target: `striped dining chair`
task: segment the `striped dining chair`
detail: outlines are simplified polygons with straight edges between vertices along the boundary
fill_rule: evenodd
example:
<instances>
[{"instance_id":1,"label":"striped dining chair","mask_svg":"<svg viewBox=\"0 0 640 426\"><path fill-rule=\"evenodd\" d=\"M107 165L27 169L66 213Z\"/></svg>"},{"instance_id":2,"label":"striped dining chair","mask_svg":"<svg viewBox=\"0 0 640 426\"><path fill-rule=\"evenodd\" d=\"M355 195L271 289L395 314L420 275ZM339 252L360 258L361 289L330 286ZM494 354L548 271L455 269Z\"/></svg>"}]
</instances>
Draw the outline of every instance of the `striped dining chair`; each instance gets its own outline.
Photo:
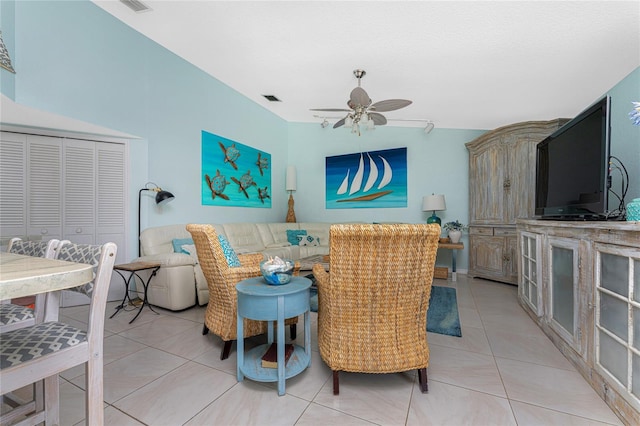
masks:
<instances>
[{"instance_id":1,"label":"striped dining chair","mask_svg":"<svg viewBox=\"0 0 640 426\"><path fill-rule=\"evenodd\" d=\"M48 321L4 333L0 342L0 394L4 395L33 383L44 380L44 408L31 414L27 424L59 424L59 381L58 374L77 365L85 365L85 386L86 408L85 423L89 425L104 425L103 399L103 353L104 321L107 297L117 250L115 243L106 243L102 245L92 245L67 243L60 246L57 259L94 265L94 280L82 286L71 289L90 296L89 317L86 327L81 328L59 321ZM10 424L7 419L11 412L0 416L0 424Z\"/></svg>"}]
</instances>

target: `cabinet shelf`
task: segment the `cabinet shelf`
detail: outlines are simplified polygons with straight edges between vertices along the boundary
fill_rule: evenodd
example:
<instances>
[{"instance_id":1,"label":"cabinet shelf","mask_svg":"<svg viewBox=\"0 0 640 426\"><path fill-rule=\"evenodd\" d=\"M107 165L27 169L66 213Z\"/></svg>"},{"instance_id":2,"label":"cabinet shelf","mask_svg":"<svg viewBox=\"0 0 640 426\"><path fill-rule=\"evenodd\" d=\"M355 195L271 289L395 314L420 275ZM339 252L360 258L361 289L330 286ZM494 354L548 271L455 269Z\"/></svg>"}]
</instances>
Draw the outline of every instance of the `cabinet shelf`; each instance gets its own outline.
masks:
<instances>
[{"instance_id":1,"label":"cabinet shelf","mask_svg":"<svg viewBox=\"0 0 640 426\"><path fill-rule=\"evenodd\" d=\"M243 365L241 367L242 373L248 378L256 381L267 382L278 382L278 368L264 368L261 364L261 358L270 346L270 344L264 344L253 348L245 352ZM298 345L294 345L294 351L285 365L285 379L293 377L300 373L310 365L310 355L305 352L304 348Z\"/></svg>"}]
</instances>

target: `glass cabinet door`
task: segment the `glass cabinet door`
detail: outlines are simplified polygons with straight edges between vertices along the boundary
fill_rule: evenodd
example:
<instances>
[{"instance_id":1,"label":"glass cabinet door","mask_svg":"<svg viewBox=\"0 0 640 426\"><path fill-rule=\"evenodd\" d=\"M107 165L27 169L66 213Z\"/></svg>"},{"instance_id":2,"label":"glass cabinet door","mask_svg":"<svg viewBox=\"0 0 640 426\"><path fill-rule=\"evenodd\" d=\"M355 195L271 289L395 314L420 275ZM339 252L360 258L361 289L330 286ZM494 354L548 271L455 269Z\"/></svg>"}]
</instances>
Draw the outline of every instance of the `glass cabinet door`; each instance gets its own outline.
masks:
<instances>
[{"instance_id":1,"label":"glass cabinet door","mask_svg":"<svg viewBox=\"0 0 640 426\"><path fill-rule=\"evenodd\" d=\"M582 354L581 331L578 325L578 314L579 310L578 299L579 270L578 266L579 256L579 241L572 239L549 237L549 296L550 304L548 314L549 323L555 331L577 351Z\"/></svg>"},{"instance_id":2,"label":"glass cabinet door","mask_svg":"<svg viewBox=\"0 0 640 426\"><path fill-rule=\"evenodd\" d=\"M541 289L542 289L541 282L542 275L541 270L541 257L540 253L541 249L541 235L527 232L520 233L520 251L521 255L520 262L520 291L521 297L533 310L538 316L542 316Z\"/></svg>"},{"instance_id":3,"label":"glass cabinet door","mask_svg":"<svg viewBox=\"0 0 640 426\"><path fill-rule=\"evenodd\" d=\"M595 332L596 366L601 373L616 380L611 381L628 400L635 408L640 408L640 252L636 249L596 243L596 328Z\"/></svg>"}]
</instances>

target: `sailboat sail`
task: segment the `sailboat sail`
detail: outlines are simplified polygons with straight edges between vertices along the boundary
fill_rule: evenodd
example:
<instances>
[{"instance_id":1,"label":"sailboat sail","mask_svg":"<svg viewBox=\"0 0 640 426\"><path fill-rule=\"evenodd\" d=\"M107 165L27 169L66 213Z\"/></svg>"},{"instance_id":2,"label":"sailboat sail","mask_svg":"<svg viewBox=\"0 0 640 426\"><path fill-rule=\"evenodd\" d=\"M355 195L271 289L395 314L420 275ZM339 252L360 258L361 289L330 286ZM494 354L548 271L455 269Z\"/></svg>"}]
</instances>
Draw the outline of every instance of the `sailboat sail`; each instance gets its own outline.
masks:
<instances>
[{"instance_id":1,"label":"sailboat sail","mask_svg":"<svg viewBox=\"0 0 640 426\"><path fill-rule=\"evenodd\" d=\"M344 194L347 192L348 188L349 175L350 169L347 170L347 174L346 176L342 182L338 190L337 189L337 194L340 195Z\"/></svg>"},{"instance_id":2,"label":"sailboat sail","mask_svg":"<svg viewBox=\"0 0 640 426\"><path fill-rule=\"evenodd\" d=\"M350 196L360 191L365 171L363 154L361 152L358 168L349 187L349 181L350 169L348 169L346 175L337 191L337 195L342 195L348 192ZM363 193L368 191L374 186L379 174L378 167L368 152L367 154L369 161L369 174L362 190ZM392 169L390 165L384 157L378 156L381 160L383 165L383 173L382 178L377 187L378 190L383 188L391 182L393 175ZM359 201L371 200L390 193L392 191L384 191L360 197L350 200ZM338 200L339 202L348 200Z\"/></svg>"},{"instance_id":3,"label":"sailboat sail","mask_svg":"<svg viewBox=\"0 0 640 426\"><path fill-rule=\"evenodd\" d=\"M389 164L386 160L386 159L381 156L378 157L383 161L384 168L383 177L380 183L377 188L377 189L381 189L390 183L391 180L393 175L391 166Z\"/></svg>"},{"instance_id":4,"label":"sailboat sail","mask_svg":"<svg viewBox=\"0 0 640 426\"><path fill-rule=\"evenodd\" d=\"M351 195L359 191L361 186L364 174L364 163L362 154L360 154L359 166L357 171L355 175L349 191L349 195Z\"/></svg>"},{"instance_id":5,"label":"sailboat sail","mask_svg":"<svg viewBox=\"0 0 640 426\"><path fill-rule=\"evenodd\" d=\"M369 163L370 167L369 176L364 187L363 192L367 192L368 191L372 188L376 181L378 177L378 170L376 165L368 152L367 155L369 158Z\"/></svg>"}]
</instances>

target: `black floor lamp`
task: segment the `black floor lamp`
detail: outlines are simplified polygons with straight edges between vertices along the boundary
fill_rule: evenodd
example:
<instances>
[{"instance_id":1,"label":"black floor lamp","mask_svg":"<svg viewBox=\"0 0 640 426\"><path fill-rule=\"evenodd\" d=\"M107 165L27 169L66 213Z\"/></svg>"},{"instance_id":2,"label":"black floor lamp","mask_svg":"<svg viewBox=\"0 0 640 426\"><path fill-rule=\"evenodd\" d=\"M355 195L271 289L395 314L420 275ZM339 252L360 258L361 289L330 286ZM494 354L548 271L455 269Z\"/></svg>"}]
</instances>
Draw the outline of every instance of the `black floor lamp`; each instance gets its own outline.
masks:
<instances>
[{"instance_id":1,"label":"black floor lamp","mask_svg":"<svg viewBox=\"0 0 640 426\"><path fill-rule=\"evenodd\" d=\"M139 190L138 215L138 258L141 254L141 243L140 239L141 231L141 222L140 218L141 206L141 195L143 191L147 191L156 192L155 201L157 205L163 205L171 201L175 198L173 194L167 191L163 190L154 183L149 181L145 186L145 187ZM153 188L148 186L153 185Z\"/></svg>"}]
</instances>

